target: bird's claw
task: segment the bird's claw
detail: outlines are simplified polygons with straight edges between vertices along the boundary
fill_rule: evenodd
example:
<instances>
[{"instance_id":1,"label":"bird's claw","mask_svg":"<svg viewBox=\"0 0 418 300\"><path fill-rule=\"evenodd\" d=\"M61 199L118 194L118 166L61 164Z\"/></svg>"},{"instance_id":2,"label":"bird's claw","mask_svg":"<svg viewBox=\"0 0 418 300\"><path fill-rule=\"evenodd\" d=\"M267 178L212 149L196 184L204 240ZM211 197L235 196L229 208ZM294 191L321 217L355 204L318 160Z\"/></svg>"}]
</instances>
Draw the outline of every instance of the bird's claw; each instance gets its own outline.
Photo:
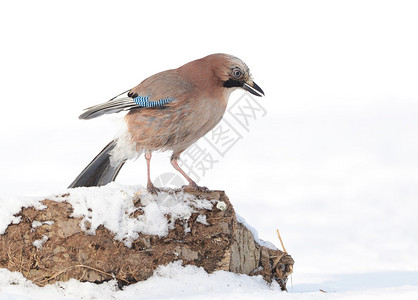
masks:
<instances>
[{"instance_id":1,"label":"bird's claw","mask_svg":"<svg viewBox=\"0 0 418 300\"><path fill-rule=\"evenodd\" d=\"M147 190L150 194L157 195L157 193L161 192L161 190L160 189L156 187L151 183L152 184L148 184L147 186Z\"/></svg>"},{"instance_id":2,"label":"bird's claw","mask_svg":"<svg viewBox=\"0 0 418 300\"><path fill-rule=\"evenodd\" d=\"M209 190L207 187L203 186L199 186L194 182L192 182L188 185L186 185L182 186L182 189L186 191L188 190L191 191L197 191L204 192Z\"/></svg>"}]
</instances>

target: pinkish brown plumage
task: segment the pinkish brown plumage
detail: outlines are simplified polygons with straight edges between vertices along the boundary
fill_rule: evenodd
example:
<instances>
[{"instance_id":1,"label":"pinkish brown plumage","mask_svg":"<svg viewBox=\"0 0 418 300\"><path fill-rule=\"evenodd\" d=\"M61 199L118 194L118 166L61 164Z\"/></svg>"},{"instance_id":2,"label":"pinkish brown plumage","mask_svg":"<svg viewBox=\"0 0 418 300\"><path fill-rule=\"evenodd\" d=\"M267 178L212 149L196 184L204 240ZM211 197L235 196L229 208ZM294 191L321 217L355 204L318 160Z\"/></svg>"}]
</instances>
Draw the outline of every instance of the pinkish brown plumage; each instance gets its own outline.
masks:
<instances>
[{"instance_id":1,"label":"pinkish brown plumage","mask_svg":"<svg viewBox=\"0 0 418 300\"><path fill-rule=\"evenodd\" d=\"M188 181L190 188L201 188L178 166L177 161L181 153L212 129L221 119L226 109L229 97L232 91L238 88L242 88L258 96L265 95L260 87L253 82L247 66L240 60L233 56L225 54L213 54L186 64L178 68L158 73L146 79L132 89L121 94L107 102L89 108L79 118L84 119L89 119L105 114L128 110L125 120L126 126L125 130L103 149L101 153L88 165L69 187L104 185L114 180L126 160L136 157L144 152L147 161L148 189L152 192L158 192L150 180L150 168L151 152L172 150L171 162L174 168L180 172Z\"/></svg>"}]
</instances>

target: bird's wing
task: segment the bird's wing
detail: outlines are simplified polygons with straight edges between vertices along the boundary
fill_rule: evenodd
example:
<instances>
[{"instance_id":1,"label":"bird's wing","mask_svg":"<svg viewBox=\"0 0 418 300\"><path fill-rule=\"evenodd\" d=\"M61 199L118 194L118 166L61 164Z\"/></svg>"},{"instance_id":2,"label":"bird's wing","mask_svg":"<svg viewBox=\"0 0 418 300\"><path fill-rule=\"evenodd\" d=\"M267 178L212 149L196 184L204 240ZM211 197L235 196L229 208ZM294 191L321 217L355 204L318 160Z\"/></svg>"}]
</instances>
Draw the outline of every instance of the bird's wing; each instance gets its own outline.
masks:
<instances>
[{"instance_id":1,"label":"bird's wing","mask_svg":"<svg viewBox=\"0 0 418 300\"><path fill-rule=\"evenodd\" d=\"M132 109L133 108L156 108L164 106L173 101L176 97L168 97L154 101L150 100L150 96L139 96L136 94L131 94L129 90L106 102L87 108L85 112L78 117L81 119L89 119L97 117L106 114L115 113Z\"/></svg>"},{"instance_id":2,"label":"bird's wing","mask_svg":"<svg viewBox=\"0 0 418 300\"><path fill-rule=\"evenodd\" d=\"M128 110L135 108L161 108L168 105L180 96L192 88L191 84L184 81L179 77L175 70L171 70L156 74L148 78L132 89L124 92L106 102L87 108L85 112L78 117L81 119L91 119L106 114L115 113Z\"/></svg>"}]
</instances>

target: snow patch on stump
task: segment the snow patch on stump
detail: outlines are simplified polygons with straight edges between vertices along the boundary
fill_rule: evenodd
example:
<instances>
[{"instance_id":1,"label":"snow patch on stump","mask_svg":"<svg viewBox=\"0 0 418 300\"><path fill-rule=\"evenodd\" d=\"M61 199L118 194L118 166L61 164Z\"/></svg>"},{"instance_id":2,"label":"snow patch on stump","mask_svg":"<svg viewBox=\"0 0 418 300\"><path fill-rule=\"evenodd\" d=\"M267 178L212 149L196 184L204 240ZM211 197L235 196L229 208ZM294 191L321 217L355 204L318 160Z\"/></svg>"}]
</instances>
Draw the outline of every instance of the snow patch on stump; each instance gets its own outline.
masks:
<instances>
[{"instance_id":1,"label":"snow patch on stump","mask_svg":"<svg viewBox=\"0 0 418 300\"><path fill-rule=\"evenodd\" d=\"M78 188L69 190L69 194L64 200L71 204L74 210L71 216L76 218L79 217L83 218L80 224L82 230L89 234L94 235L98 227L102 225L115 234L115 239L119 241L123 241L126 246L131 247L133 241L137 239L140 233L150 235L156 235L160 237L166 236L170 230L174 228L175 221L178 219L188 220L192 214L198 209L204 209L211 210L214 203L211 201L203 199L198 199L192 195L183 192L179 193L171 193L163 191L157 195L149 194L145 188L141 186L124 186L114 182L101 187ZM136 217L131 217L141 209L143 213ZM56 197L52 200L59 201L63 201L63 197ZM140 203L136 203L133 200L140 198ZM168 220L166 216L171 216Z\"/></svg>"}]
</instances>

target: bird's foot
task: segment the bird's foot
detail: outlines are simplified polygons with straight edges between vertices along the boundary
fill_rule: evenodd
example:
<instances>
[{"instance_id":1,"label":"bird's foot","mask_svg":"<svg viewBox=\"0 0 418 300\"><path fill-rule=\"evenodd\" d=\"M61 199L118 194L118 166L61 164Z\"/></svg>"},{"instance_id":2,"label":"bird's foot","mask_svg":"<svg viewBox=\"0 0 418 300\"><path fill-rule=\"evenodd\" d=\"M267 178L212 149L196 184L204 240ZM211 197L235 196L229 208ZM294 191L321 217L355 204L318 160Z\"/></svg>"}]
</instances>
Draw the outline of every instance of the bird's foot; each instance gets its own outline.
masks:
<instances>
[{"instance_id":1,"label":"bird's foot","mask_svg":"<svg viewBox=\"0 0 418 300\"><path fill-rule=\"evenodd\" d=\"M198 191L202 192L209 191L209 189L207 187L203 186L198 186L194 181L187 185L182 186L182 189L186 191Z\"/></svg>"},{"instance_id":2,"label":"bird's foot","mask_svg":"<svg viewBox=\"0 0 418 300\"><path fill-rule=\"evenodd\" d=\"M152 183L148 183L147 185L147 189L150 194L157 195L157 193L161 192L161 190L153 185Z\"/></svg>"}]
</instances>

